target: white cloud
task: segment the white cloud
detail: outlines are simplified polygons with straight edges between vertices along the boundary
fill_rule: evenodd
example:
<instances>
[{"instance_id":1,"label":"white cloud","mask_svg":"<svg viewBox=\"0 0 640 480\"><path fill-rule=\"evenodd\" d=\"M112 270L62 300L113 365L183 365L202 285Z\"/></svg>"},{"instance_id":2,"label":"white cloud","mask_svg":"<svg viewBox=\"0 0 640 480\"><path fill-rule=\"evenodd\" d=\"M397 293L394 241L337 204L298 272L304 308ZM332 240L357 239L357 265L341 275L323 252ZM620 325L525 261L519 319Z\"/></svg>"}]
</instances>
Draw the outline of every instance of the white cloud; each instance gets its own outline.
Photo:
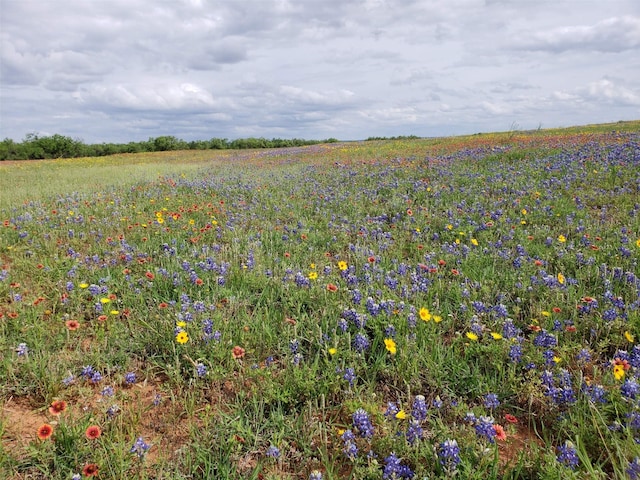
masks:
<instances>
[{"instance_id":1,"label":"white cloud","mask_svg":"<svg viewBox=\"0 0 640 480\"><path fill-rule=\"evenodd\" d=\"M608 18L591 25L568 25L530 34L519 41L516 46L524 50L536 50L560 52L571 50L589 50L603 52L618 52L627 50L640 49L640 17L628 16Z\"/></svg>"},{"instance_id":2,"label":"white cloud","mask_svg":"<svg viewBox=\"0 0 640 480\"><path fill-rule=\"evenodd\" d=\"M576 8L576 1L429 0L324 0L320 2L285 0L209 0L88 2L84 0L59 2L0 0L2 135L21 140L27 132L53 132L94 141L127 141L167 133L188 139L218 136L230 138L245 135L357 139L371 136L413 134L428 136L483 131L507 127L515 120L523 127L548 126L637 118L640 72L640 22L636 0L590 3L588 8Z\"/></svg>"}]
</instances>

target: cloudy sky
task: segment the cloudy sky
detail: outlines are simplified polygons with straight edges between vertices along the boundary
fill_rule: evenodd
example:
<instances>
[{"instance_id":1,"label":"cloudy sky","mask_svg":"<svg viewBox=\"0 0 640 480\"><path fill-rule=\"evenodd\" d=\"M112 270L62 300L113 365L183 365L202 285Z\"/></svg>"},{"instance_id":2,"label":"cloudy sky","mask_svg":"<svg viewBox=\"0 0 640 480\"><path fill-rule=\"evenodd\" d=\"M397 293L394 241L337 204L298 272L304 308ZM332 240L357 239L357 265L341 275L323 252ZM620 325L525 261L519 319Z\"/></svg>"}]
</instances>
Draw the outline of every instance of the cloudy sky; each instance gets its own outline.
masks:
<instances>
[{"instance_id":1,"label":"cloudy sky","mask_svg":"<svg viewBox=\"0 0 640 480\"><path fill-rule=\"evenodd\" d=\"M21 140L31 131L42 135L63 134L89 143L137 141L170 134L183 139L262 137L353 140L376 136L414 135L435 136L640 119L640 0L0 0L1 43L0 136Z\"/></svg>"}]
</instances>

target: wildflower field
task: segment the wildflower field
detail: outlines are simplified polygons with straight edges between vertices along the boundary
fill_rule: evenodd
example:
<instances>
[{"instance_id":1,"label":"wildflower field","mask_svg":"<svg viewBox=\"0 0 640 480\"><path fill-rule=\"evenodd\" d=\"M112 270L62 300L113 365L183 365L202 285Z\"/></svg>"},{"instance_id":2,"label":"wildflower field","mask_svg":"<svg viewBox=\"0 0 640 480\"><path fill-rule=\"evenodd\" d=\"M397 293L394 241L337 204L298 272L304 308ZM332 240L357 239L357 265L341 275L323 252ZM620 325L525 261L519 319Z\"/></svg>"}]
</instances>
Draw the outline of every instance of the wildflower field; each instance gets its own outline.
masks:
<instances>
[{"instance_id":1,"label":"wildflower field","mask_svg":"<svg viewBox=\"0 0 640 480\"><path fill-rule=\"evenodd\" d=\"M173 152L37 162L0 162L0 477L20 479L337 479L640 478L640 121L576 129L477 135L453 138L380 140L249 151Z\"/></svg>"}]
</instances>

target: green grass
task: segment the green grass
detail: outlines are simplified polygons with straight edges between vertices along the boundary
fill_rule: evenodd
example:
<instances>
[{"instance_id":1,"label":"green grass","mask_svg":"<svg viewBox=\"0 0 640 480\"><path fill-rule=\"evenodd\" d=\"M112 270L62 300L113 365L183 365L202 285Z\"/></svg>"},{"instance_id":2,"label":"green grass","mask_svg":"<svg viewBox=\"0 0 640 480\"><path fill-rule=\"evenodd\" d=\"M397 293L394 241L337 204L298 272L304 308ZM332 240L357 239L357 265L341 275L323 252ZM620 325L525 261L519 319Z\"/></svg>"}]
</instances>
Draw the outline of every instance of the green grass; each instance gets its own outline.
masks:
<instances>
[{"instance_id":1,"label":"green grass","mask_svg":"<svg viewBox=\"0 0 640 480\"><path fill-rule=\"evenodd\" d=\"M458 478L624 478L638 453L640 345L639 269L640 249L638 121L579 129L491 134L464 137L342 143L281 150L177 152L86 159L0 164L0 397L2 401L0 471L6 478L69 478L95 463L101 478L308 478L315 469L326 479L391 479L391 453L418 478L445 478L455 470ZM446 463L441 444L456 440L460 463ZM69 408L58 417L47 410L54 400L65 400ZM36 429L45 422L54 426L51 438L38 440ZM88 425L99 425L103 435L93 441L84 437ZM139 456L130 451L139 437L151 448ZM494 424L505 428L506 440L493 439ZM487 394L497 394L499 405L486 404ZM358 415L371 421L372 433Z\"/></svg>"}]
</instances>

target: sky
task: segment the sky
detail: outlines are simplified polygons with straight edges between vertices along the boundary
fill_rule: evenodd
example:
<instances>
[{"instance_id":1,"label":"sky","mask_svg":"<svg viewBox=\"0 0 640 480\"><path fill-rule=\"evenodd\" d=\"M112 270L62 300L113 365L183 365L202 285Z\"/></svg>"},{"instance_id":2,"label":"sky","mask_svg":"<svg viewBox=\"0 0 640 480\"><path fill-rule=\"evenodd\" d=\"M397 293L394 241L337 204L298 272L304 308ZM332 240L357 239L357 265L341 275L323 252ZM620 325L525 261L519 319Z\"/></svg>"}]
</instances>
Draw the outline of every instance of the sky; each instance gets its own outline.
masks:
<instances>
[{"instance_id":1,"label":"sky","mask_svg":"<svg viewBox=\"0 0 640 480\"><path fill-rule=\"evenodd\" d=\"M68 136L89 143L124 143L169 135L186 140L250 137L357 140L380 136L414 135L424 137L569 126L640 119L640 0L103 0L0 0L0 137L22 141L27 134Z\"/></svg>"}]
</instances>

